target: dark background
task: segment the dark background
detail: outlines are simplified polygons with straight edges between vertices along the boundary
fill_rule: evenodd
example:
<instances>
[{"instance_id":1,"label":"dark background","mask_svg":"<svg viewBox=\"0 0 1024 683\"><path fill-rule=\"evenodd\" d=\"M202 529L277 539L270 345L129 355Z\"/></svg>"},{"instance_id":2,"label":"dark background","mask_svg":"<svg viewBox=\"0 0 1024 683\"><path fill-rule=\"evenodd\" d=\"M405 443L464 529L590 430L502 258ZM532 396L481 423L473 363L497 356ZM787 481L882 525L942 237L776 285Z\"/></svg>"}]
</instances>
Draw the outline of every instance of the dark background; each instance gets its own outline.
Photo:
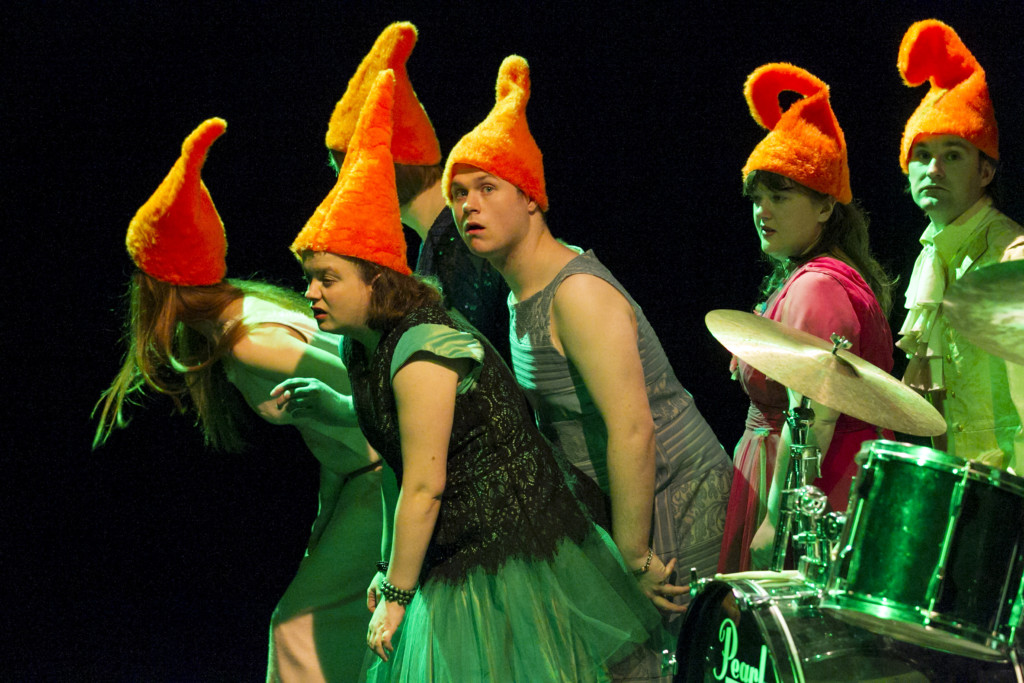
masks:
<instances>
[{"instance_id":1,"label":"dark background","mask_svg":"<svg viewBox=\"0 0 1024 683\"><path fill-rule=\"evenodd\" d=\"M129 428L92 453L90 409L119 366L121 298L132 265L122 246L127 223L176 161L183 138L208 116L225 117L229 131L213 146L203 175L229 233L229 275L260 276L299 288L300 271L286 247L334 182L322 143L329 115L357 65L385 25L406 18L421 30L408 70L446 151L489 112L498 65L511 52L529 59L534 83L528 121L545 157L552 231L572 243L594 249L643 306L679 374L729 451L741 433L747 400L727 375L728 354L706 333L702 316L713 308L748 309L764 271L746 201L740 197L740 167L764 133L749 116L741 89L747 73L767 61L790 61L825 79L849 145L854 192L872 216L872 243L882 262L906 284L925 221L906 194L897 159L902 126L927 89L905 89L894 66L900 38L913 21L934 16L952 24L986 69L1001 128L1008 213L1022 219L1021 171L1024 160L1024 49L1024 3L1004 2L697 3L412 3L398 8L386 2L37 2L2 10L4 181L3 204L5 317L2 332L5 395L1 565L5 571L0 664L2 680L209 681L262 680L269 615L298 563L316 507L316 465L294 432L252 422L252 447L239 456L205 451L198 431L160 398L145 400Z\"/></svg>"}]
</instances>

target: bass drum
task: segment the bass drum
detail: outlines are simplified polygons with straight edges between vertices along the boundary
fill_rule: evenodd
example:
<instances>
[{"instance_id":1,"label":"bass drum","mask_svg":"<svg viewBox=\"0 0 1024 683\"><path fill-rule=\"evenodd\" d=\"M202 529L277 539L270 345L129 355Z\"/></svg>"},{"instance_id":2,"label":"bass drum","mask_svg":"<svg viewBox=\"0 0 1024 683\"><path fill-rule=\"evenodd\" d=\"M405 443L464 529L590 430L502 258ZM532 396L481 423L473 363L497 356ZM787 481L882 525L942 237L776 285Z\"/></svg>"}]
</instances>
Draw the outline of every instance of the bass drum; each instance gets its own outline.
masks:
<instances>
[{"instance_id":1,"label":"bass drum","mask_svg":"<svg viewBox=\"0 0 1024 683\"><path fill-rule=\"evenodd\" d=\"M1024 682L1020 652L1012 651L1006 661L982 661L928 649L868 631L838 618L832 612L819 608L820 591L796 580L791 573L749 572L698 581L678 643L676 682L759 683L814 681L885 681L911 683L930 681Z\"/></svg>"}]
</instances>

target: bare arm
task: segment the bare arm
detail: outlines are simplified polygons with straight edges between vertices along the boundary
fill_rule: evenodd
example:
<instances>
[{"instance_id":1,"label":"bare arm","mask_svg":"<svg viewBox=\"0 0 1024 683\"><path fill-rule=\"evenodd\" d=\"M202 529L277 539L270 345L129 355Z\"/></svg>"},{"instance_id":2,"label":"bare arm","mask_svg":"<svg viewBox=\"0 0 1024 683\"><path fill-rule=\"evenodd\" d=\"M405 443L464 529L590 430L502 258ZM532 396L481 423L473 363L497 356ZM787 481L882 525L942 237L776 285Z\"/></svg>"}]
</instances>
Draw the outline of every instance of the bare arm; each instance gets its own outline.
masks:
<instances>
[{"instance_id":1,"label":"bare arm","mask_svg":"<svg viewBox=\"0 0 1024 683\"><path fill-rule=\"evenodd\" d=\"M653 508L655 473L655 451L654 428L638 346L636 317L628 301L608 283L594 276L574 275L560 285L553 300L551 320L553 342L579 372L604 422L608 437L606 456L609 474L613 538L630 569L642 569L647 563ZM666 566L654 555L647 573L641 575L641 586L660 608L674 610L678 607L664 599L685 591L662 583L672 571L674 561Z\"/></svg>"},{"instance_id":2,"label":"bare arm","mask_svg":"<svg viewBox=\"0 0 1024 683\"><path fill-rule=\"evenodd\" d=\"M604 422L608 434L607 457L611 492L614 539L629 566L640 567L647 553L653 504L654 478L654 426L648 403L637 343L636 321L629 303L608 284L594 277L578 275L565 280L554 296L551 320L553 338L566 357L578 370Z\"/></svg>"},{"instance_id":3,"label":"bare arm","mask_svg":"<svg viewBox=\"0 0 1024 683\"><path fill-rule=\"evenodd\" d=\"M279 398L278 407L289 412L295 425L309 427L333 437L336 427L350 428L357 426L350 395L351 389L346 368L339 357L307 343L294 331L282 325L262 325L249 331L231 350L232 360L252 373L278 384L268 396L245 396L250 405L258 405L271 397ZM287 401L296 393L305 403L300 400L289 406ZM306 410L296 410L303 404Z\"/></svg>"},{"instance_id":4,"label":"bare arm","mask_svg":"<svg viewBox=\"0 0 1024 683\"><path fill-rule=\"evenodd\" d=\"M418 353L396 373L392 381L398 414L398 423L402 449L403 477L395 513L390 564L386 579L397 588L407 590L415 588L439 511L446 480L447 456L453 422L458 371L467 361L451 361ZM392 649L391 638L404 617L405 608L396 602L380 600L370 624L368 640L372 649L384 659Z\"/></svg>"},{"instance_id":5,"label":"bare arm","mask_svg":"<svg viewBox=\"0 0 1024 683\"><path fill-rule=\"evenodd\" d=\"M347 395L351 393L347 370L339 357L306 343L297 332L285 326L273 324L263 324L252 329L230 350L233 359L251 371L272 381L281 381L290 377L301 376L316 377L336 391Z\"/></svg>"}]
</instances>

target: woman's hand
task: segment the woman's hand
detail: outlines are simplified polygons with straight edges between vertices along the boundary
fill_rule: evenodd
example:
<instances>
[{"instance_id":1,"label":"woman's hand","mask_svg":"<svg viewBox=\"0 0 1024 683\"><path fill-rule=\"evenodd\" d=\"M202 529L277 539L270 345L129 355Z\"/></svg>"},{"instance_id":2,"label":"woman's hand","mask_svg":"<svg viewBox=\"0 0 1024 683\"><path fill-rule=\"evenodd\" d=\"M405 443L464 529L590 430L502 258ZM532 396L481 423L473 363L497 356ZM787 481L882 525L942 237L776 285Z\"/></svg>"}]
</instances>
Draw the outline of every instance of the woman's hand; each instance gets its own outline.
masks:
<instances>
[{"instance_id":1,"label":"woman's hand","mask_svg":"<svg viewBox=\"0 0 1024 683\"><path fill-rule=\"evenodd\" d=\"M688 594L690 590L689 586L676 586L666 582L671 575L676 563L676 558L671 559L666 566L655 553L651 558L651 564L646 572L636 577L640 589L660 611L681 613L686 611L687 607L672 602L673 598L680 595Z\"/></svg>"},{"instance_id":2,"label":"woman's hand","mask_svg":"<svg viewBox=\"0 0 1024 683\"><path fill-rule=\"evenodd\" d=\"M774 541L776 529L772 523L770 517L766 517L752 539L750 549L751 569L758 570L766 570L771 568L774 545Z\"/></svg>"},{"instance_id":3,"label":"woman's hand","mask_svg":"<svg viewBox=\"0 0 1024 683\"><path fill-rule=\"evenodd\" d=\"M336 391L319 379L307 377L293 377L281 382L271 390L270 396L277 399L277 407L297 419L311 419L326 424L348 427L357 425L355 414L351 398Z\"/></svg>"},{"instance_id":4,"label":"woman's hand","mask_svg":"<svg viewBox=\"0 0 1024 683\"><path fill-rule=\"evenodd\" d=\"M396 631L402 622L407 608L395 602L382 599L378 599L376 608L370 621L367 636L367 646L384 661L388 661L388 654L394 650L392 639Z\"/></svg>"},{"instance_id":5,"label":"woman's hand","mask_svg":"<svg viewBox=\"0 0 1024 683\"><path fill-rule=\"evenodd\" d=\"M372 580L367 590L367 608L371 613L375 612L377 606L382 599L381 582L384 577L382 573L378 571Z\"/></svg>"}]
</instances>

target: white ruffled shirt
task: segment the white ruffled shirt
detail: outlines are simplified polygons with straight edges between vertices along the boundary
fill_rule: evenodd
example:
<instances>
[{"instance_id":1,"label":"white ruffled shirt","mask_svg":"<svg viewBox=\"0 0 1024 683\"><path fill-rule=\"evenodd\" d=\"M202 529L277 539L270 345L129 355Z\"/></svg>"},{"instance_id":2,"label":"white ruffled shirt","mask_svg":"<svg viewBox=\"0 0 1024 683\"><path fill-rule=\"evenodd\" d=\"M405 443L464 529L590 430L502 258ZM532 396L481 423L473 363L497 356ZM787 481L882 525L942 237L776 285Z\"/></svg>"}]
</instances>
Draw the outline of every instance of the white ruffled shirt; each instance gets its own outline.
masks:
<instances>
[{"instance_id":1,"label":"white ruffled shirt","mask_svg":"<svg viewBox=\"0 0 1024 683\"><path fill-rule=\"evenodd\" d=\"M958 280L972 270L1007 260L1024 260L1024 229L991 206L991 198L983 197L954 222L940 230L930 224L921 239L923 250L916 262L907 293L907 317L900 331L902 337L896 344L911 358L904 377L905 383L923 392L942 390L940 404L947 423L947 440L940 447L948 453L1003 469L1011 467L1019 473L1024 471L1024 367L990 355L971 343L960 331L948 326L941 306L948 285Z\"/></svg>"},{"instance_id":2,"label":"white ruffled shirt","mask_svg":"<svg viewBox=\"0 0 1024 683\"><path fill-rule=\"evenodd\" d=\"M940 313L946 288L951 282L949 269L963 260L963 252L972 242L971 238L987 214L984 210L991 206L991 198L984 196L947 227L939 228L931 222L920 239L923 248L915 263L906 294L907 316L899 332L901 336L895 345L907 353L909 361L904 377L906 384L922 392L927 392L945 389L942 365L946 350L946 320Z\"/></svg>"}]
</instances>

